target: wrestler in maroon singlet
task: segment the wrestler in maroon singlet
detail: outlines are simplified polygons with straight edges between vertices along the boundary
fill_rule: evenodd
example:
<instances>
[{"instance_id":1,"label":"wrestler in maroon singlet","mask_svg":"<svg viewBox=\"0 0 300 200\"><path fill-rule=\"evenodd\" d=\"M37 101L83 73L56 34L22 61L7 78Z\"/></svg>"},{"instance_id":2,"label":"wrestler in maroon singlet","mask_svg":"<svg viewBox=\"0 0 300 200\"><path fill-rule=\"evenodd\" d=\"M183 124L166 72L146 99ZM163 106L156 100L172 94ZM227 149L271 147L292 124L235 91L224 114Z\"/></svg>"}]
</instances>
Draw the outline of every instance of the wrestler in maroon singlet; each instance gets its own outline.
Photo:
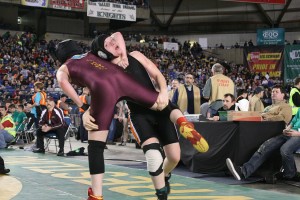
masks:
<instances>
[{"instance_id":1,"label":"wrestler in maroon singlet","mask_svg":"<svg viewBox=\"0 0 300 200\"><path fill-rule=\"evenodd\" d=\"M133 79L130 74L125 73L123 69L107 61L100 59L91 53L85 53L87 54L75 55L65 63L68 69L70 78L73 84L83 87L85 86L90 89L91 97L91 115L96 119L96 123L99 127L99 130L108 130L113 116L114 107L117 102L122 99L132 100L146 107L152 107L155 103L159 93L143 86Z\"/></svg>"}]
</instances>

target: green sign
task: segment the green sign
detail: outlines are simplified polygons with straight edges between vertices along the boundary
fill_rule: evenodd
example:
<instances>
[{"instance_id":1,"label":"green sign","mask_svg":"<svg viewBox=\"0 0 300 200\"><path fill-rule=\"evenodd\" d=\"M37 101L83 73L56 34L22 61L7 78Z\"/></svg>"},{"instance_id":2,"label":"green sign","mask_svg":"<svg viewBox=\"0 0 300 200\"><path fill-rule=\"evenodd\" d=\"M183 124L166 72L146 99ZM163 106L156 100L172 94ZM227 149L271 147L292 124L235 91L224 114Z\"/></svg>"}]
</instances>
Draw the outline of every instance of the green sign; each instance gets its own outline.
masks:
<instances>
[{"instance_id":1,"label":"green sign","mask_svg":"<svg viewBox=\"0 0 300 200\"><path fill-rule=\"evenodd\" d=\"M282 28L274 28L272 29L257 29L257 45L284 45L285 39L285 30Z\"/></svg>"},{"instance_id":2,"label":"green sign","mask_svg":"<svg viewBox=\"0 0 300 200\"><path fill-rule=\"evenodd\" d=\"M285 83L292 82L294 78L298 77L300 74L300 45L287 45L285 48L284 54L285 56L284 79Z\"/></svg>"}]
</instances>

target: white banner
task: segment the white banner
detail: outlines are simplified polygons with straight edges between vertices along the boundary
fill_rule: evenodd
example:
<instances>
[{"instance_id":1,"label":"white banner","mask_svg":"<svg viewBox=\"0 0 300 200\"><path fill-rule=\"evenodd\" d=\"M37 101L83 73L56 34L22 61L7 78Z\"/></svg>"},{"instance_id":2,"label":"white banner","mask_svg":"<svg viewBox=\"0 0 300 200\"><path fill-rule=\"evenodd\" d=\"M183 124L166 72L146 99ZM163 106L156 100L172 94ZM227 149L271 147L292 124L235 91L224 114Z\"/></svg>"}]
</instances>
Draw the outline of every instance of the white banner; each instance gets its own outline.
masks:
<instances>
[{"instance_id":1,"label":"white banner","mask_svg":"<svg viewBox=\"0 0 300 200\"><path fill-rule=\"evenodd\" d=\"M136 6L134 5L130 5L120 4L105 2L94 2L88 1L87 10L87 16L92 17L102 18L118 20L129 21L136 21Z\"/></svg>"},{"instance_id":2,"label":"white banner","mask_svg":"<svg viewBox=\"0 0 300 200\"><path fill-rule=\"evenodd\" d=\"M48 5L48 1L46 0L21 0L21 4L26 6L41 7L47 7Z\"/></svg>"},{"instance_id":3,"label":"white banner","mask_svg":"<svg viewBox=\"0 0 300 200\"><path fill-rule=\"evenodd\" d=\"M174 50L178 51L179 49L178 43L164 42L163 45L164 49L169 50Z\"/></svg>"}]
</instances>

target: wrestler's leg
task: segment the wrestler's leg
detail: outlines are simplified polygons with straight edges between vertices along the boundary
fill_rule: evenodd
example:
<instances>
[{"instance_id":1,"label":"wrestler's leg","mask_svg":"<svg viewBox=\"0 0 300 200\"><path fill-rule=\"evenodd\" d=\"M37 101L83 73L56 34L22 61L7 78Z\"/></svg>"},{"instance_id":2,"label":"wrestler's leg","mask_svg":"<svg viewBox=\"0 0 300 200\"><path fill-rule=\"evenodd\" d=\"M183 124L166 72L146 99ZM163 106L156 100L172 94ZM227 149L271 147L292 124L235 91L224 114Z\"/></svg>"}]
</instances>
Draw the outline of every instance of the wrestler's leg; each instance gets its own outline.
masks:
<instances>
[{"instance_id":1,"label":"wrestler's leg","mask_svg":"<svg viewBox=\"0 0 300 200\"><path fill-rule=\"evenodd\" d=\"M104 131L89 131L88 134L89 148L88 146L89 165L91 177L91 189L93 190L89 190L89 199L94 200L98 199L102 199L102 195L103 193L102 188L103 182L102 184L104 173L104 162L103 153L108 133L108 129Z\"/></svg>"},{"instance_id":2,"label":"wrestler's leg","mask_svg":"<svg viewBox=\"0 0 300 200\"><path fill-rule=\"evenodd\" d=\"M165 154L166 157L164 161L163 167L165 175L168 175L177 165L180 160L180 146L178 142L176 143L174 143L166 145L163 147Z\"/></svg>"},{"instance_id":3,"label":"wrestler's leg","mask_svg":"<svg viewBox=\"0 0 300 200\"><path fill-rule=\"evenodd\" d=\"M194 125L190 122L188 122L186 118L183 114L179 109L175 109L171 111L170 116L170 120L174 123L176 123L179 127L179 131L182 136L190 141L195 149L196 149L200 152L207 152L209 148L209 146L207 142L202 136L194 127Z\"/></svg>"},{"instance_id":4,"label":"wrestler's leg","mask_svg":"<svg viewBox=\"0 0 300 200\"><path fill-rule=\"evenodd\" d=\"M160 189L164 187L165 187L164 178L164 173L160 173L159 175L155 176L151 176L152 181L155 189ZM159 142L157 138L150 138L144 142L143 142L142 146L141 144L142 149L146 146L150 144L159 144ZM146 158L148 164L146 165L152 165L154 164L150 162L155 162L155 160L150 159L152 160ZM148 163L149 162L151 163Z\"/></svg>"}]
</instances>

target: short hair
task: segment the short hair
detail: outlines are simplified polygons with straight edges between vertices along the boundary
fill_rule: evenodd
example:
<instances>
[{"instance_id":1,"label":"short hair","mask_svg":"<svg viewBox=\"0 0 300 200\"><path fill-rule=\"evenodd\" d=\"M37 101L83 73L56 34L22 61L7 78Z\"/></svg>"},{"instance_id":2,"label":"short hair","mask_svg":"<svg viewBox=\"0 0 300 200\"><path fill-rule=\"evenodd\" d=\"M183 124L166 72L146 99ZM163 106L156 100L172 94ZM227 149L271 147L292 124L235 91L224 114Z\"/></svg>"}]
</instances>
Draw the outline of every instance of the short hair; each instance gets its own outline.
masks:
<instances>
[{"instance_id":1,"label":"short hair","mask_svg":"<svg viewBox=\"0 0 300 200\"><path fill-rule=\"evenodd\" d=\"M284 94L285 94L285 90L284 89L281 85L277 84L273 86L272 89L276 88L274 89L280 89L280 92Z\"/></svg>"},{"instance_id":2,"label":"short hair","mask_svg":"<svg viewBox=\"0 0 300 200\"><path fill-rule=\"evenodd\" d=\"M44 84L41 82L36 82L35 81L34 86L41 90L44 88Z\"/></svg>"},{"instance_id":3,"label":"short hair","mask_svg":"<svg viewBox=\"0 0 300 200\"><path fill-rule=\"evenodd\" d=\"M235 99L234 95L230 93L226 93L224 96L224 98L229 97L231 97L232 101L235 101Z\"/></svg>"},{"instance_id":4,"label":"short hair","mask_svg":"<svg viewBox=\"0 0 300 200\"><path fill-rule=\"evenodd\" d=\"M18 108L22 108L20 109L24 110L24 105L20 104L19 103Z\"/></svg>"},{"instance_id":5,"label":"short hair","mask_svg":"<svg viewBox=\"0 0 300 200\"><path fill-rule=\"evenodd\" d=\"M300 81L300 77L296 77L294 80L294 85L298 85Z\"/></svg>"},{"instance_id":6,"label":"short hair","mask_svg":"<svg viewBox=\"0 0 300 200\"><path fill-rule=\"evenodd\" d=\"M7 107L10 108L16 108L15 104L11 104Z\"/></svg>"},{"instance_id":7,"label":"short hair","mask_svg":"<svg viewBox=\"0 0 300 200\"><path fill-rule=\"evenodd\" d=\"M193 74L189 72L184 74L186 75L184 76L190 75L194 76L192 77L195 78L194 74Z\"/></svg>"},{"instance_id":8,"label":"short hair","mask_svg":"<svg viewBox=\"0 0 300 200\"><path fill-rule=\"evenodd\" d=\"M212 71L216 73L223 73L223 66L219 63L217 63L212 66Z\"/></svg>"}]
</instances>

